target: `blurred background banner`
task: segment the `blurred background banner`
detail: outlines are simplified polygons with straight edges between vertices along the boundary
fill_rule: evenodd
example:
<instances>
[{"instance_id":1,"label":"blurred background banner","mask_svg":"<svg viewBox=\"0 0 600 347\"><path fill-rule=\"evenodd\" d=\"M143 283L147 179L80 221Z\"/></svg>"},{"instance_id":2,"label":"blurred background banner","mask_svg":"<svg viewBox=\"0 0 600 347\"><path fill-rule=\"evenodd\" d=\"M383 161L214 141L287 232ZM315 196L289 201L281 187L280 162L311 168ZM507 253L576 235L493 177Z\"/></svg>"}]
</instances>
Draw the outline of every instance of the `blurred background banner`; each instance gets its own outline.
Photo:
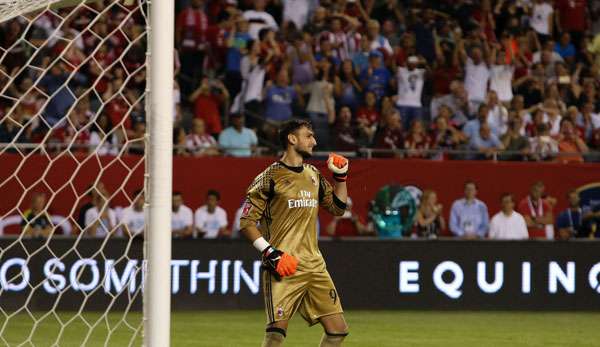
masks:
<instances>
[{"instance_id":1,"label":"blurred background banner","mask_svg":"<svg viewBox=\"0 0 600 347\"><path fill-rule=\"evenodd\" d=\"M321 248L345 308L351 309L546 310L600 310L600 257L595 243L587 241L567 242L524 241L520 242L462 241L372 241L321 241ZM26 300L34 310L48 310L56 301L58 310L77 310L83 305L87 311L104 310L108 304L117 309L141 310L141 299L127 300L131 295L141 289L141 242L134 240L127 255L122 254L128 242L124 240L109 240L101 256L96 251L102 240L82 239L77 247L78 256L71 251L75 241L70 239L54 239L45 251L33 254L26 263L26 253L40 248L41 240L23 240L23 247L6 248L10 240L0 240L0 245L6 252L0 267L0 281L5 291L0 307L10 309L22 306ZM255 252L246 242L227 240L173 240L172 289L173 310L213 309L260 309L262 305L260 265ZM20 272L19 278L9 283L5 280ZM57 289L65 291L57 298ZM33 287L40 288L30 296Z\"/></svg>"}]
</instances>

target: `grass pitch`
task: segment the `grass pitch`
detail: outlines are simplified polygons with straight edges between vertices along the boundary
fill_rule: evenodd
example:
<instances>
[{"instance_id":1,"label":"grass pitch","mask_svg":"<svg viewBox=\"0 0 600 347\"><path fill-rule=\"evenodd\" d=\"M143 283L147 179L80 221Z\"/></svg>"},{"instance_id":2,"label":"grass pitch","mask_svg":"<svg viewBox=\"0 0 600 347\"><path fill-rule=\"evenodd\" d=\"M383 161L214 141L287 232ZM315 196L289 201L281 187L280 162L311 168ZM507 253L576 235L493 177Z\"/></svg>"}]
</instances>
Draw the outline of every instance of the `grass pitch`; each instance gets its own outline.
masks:
<instances>
[{"instance_id":1,"label":"grass pitch","mask_svg":"<svg viewBox=\"0 0 600 347\"><path fill-rule=\"evenodd\" d=\"M600 346L600 313L542 313L516 312L427 312L405 311L350 311L345 313L351 331L344 346L376 347L385 346L458 346L463 347L478 346L558 346L563 347ZM116 346L141 345L141 314L132 312L124 318L122 314L112 314L106 319L102 319L99 314L86 313L81 317L73 316L73 313L60 313L56 315L47 316L36 325L36 329L32 331L33 317L23 314L10 318L0 338L0 346ZM197 312L177 312L172 315L172 347L198 346L217 347L260 346L264 329L264 315L262 311L201 311ZM298 315L291 322L285 346L318 346L322 331L319 325L309 328ZM34 314L35 319L39 320L42 314ZM5 323L5 317L0 322Z\"/></svg>"}]
</instances>

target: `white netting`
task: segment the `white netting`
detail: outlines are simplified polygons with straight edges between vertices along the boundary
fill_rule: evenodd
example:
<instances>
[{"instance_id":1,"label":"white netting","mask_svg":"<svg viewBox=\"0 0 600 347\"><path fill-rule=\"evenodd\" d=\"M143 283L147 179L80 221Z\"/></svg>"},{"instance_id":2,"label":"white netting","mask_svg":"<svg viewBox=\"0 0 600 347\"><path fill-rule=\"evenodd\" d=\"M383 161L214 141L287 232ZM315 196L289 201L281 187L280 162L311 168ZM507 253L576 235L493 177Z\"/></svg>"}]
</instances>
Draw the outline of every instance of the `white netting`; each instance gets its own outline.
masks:
<instances>
[{"instance_id":1,"label":"white netting","mask_svg":"<svg viewBox=\"0 0 600 347\"><path fill-rule=\"evenodd\" d=\"M0 1L0 67L0 233L0 341L3 345L18 346L108 345L115 346L141 344L142 317L141 306L144 212L145 109L147 26L147 5L145 0L78 1L76 6L64 7L75 2L55 1L31 0Z\"/></svg>"}]
</instances>

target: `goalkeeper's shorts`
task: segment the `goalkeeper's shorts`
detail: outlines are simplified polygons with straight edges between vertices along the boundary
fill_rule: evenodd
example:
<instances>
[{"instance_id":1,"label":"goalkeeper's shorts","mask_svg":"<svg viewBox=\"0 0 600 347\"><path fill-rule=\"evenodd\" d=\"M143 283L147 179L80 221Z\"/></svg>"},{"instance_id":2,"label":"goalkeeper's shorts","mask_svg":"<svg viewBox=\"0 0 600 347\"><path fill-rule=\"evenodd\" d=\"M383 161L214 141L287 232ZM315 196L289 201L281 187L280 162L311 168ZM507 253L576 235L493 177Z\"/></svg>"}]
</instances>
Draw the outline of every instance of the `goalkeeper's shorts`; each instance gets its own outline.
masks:
<instances>
[{"instance_id":1,"label":"goalkeeper's shorts","mask_svg":"<svg viewBox=\"0 0 600 347\"><path fill-rule=\"evenodd\" d=\"M297 271L294 275L282 278L281 281L277 281L269 271L263 271L263 289L265 304L265 309L267 316L267 324L271 324L277 321L290 320L297 310L310 326L318 323L320 317L343 312L338 293L328 272L311 272Z\"/></svg>"}]
</instances>

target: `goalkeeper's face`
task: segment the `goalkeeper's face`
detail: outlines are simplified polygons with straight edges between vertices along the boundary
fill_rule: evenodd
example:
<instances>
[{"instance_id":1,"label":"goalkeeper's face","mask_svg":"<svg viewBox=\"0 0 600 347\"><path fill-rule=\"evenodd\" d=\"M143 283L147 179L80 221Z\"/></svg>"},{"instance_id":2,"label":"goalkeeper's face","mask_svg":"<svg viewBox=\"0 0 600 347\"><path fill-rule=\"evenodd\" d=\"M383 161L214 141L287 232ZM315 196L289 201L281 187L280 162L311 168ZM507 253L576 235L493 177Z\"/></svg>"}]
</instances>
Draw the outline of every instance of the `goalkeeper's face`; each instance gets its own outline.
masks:
<instances>
[{"instance_id":1,"label":"goalkeeper's face","mask_svg":"<svg viewBox=\"0 0 600 347\"><path fill-rule=\"evenodd\" d=\"M315 147L317 143L314 134L313 130L306 127L302 127L295 132L294 137L296 141L293 144L293 149L305 159L311 157L313 152L313 148Z\"/></svg>"}]
</instances>

